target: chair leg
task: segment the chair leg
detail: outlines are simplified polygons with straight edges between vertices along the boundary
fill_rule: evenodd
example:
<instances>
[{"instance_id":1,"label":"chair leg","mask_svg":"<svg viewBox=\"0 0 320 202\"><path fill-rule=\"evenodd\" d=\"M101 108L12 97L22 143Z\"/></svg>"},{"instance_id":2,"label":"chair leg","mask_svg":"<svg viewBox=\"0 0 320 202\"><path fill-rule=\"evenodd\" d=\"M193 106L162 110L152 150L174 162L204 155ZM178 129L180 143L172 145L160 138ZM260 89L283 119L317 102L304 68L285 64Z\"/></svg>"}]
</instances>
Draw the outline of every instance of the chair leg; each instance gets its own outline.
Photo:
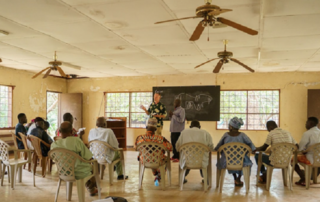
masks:
<instances>
[{"instance_id":1,"label":"chair leg","mask_svg":"<svg viewBox=\"0 0 320 202\"><path fill-rule=\"evenodd\" d=\"M266 190L269 191L271 183L272 175L273 171L273 167L269 166L267 166L267 179L266 186Z\"/></svg>"},{"instance_id":2,"label":"chair leg","mask_svg":"<svg viewBox=\"0 0 320 202\"><path fill-rule=\"evenodd\" d=\"M248 167L243 167L242 171L243 169L244 182L245 180L246 193L248 194L250 187L250 171L251 167L247 166Z\"/></svg>"},{"instance_id":3,"label":"chair leg","mask_svg":"<svg viewBox=\"0 0 320 202\"><path fill-rule=\"evenodd\" d=\"M310 185L310 181L312 173L312 167L307 165L305 167L305 175L306 185L306 189L309 189Z\"/></svg>"},{"instance_id":4,"label":"chair leg","mask_svg":"<svg viewBox=\"0 0 320 202\"><path fill-rule=\"evenodd\" d=\"M221 172L220 179L221 177L220 182L220 193L222 193L222 189L223 187L224 181L226 170L227 169L221 169L220 172Z\"/></svg>"},{"instance_id":5,"label":"chair leg","mask_svg":"<svg viewBox=\"0 0 320 202\"><path fill-rule=\"evenodd\" d=\"M21 183L22 181L22 167L21 165L18 169L18 182ZM24 166L26 165L25 163Z\"/></svg>"},{"instance_id":6,"label":"chair leg","mask_svg":"<svg viewBox=\"0 0 320 202\"><path fill-rule=\"evenodd\" d=\"M113 174L114 173L113 169L114 171L113 164L108 164L109 176L109 181L110 185L113 185Z\"/></svg>"},{"instance_id":7,"label":"chair leg","mask_svg":"<svg viewBox=\"0 0 320 202\"><path fill-rule=\"evenodd\" d=\"M125 164L124 160L121 160L122 170L124 178L124 182L125 180L125 175L126 177L125 172Z\"/></svg>"},{"instance_id":8,"label":"chair leg","mask_svg":"<svg viewBox=\"0 0 320 202\"><path fill-rule=\"evenodd\" d=\"M47 162L47 157L42 157L41 162L42 160L42 177L45 177L46 176L46 172L47 164L46 166Z\"/></svg>"},{"instance_id":9,"label":"chair leg","mask_svg":"<svg viewBox=\"0 0 320 202\"><path fill-rule=\"evenodd\" d=\"M36 173L37 164L38 156L36 154L34 154L33 163L34 167L33 165L34 176Z\"/></svg>"},{"instance_id":10,"label":"chair leg","mask_svg":"<svg viewBox=\"0 0 320 202\"><path fill-rule=\"evenodd\" d=\"M220 181L221 175L221 170L217 168L216 173L216 188L219 188Z\"/></svg>"},{"instance_id":11,"label":"chair leg","mask_svg":"<svg viewBox=\"0 0 320 202\"><path fill-rule=\"evenodd\" d=\"M317 184L317 181L318 169L319 168L315 167L313 169L313 183L316 184Z\"/></svg>"},{"instance_id":12,"label":"chair leg","mask_svg":"<svg viewBox=\"0 0 320 202\"><path fill-rule=\"evenodd\" d=\"M293 188L293 182L292 177L291 174L292 176L292 171L291 170L293 169L289 163L287 170L289 181L289 188L292 192Z\"/></svg>"},{"instance_id":13,"label":"chair leg","mask_svg":"<svg viewBox=\"0 0 320 202\"><path fill-rule=\"evenodd\" d=\"M0 164L1 167L2 166L3 175L1 179L1 186L3 186L4 175L6 168L5 164L1 164L3 165ZM9 172L8 175L9 176ZM10 177L8 177L8 178L9 178Z\"/></svg>"},{"instance_id":14,"label":"chair leg","mask_svg":"<svg viewBox=\"0 0 320 202\"><path fill-rule=\"evenodd\" d=\"M283 182L284 186L287 186L287 168L283 168L282 170L282 174Z\"/></svg>"},{"instance_id":15,"label":"chair leg","mask_svg":"<svg viewBox=\"0 0 320 202\"><path fill-rule=\"evenodd\" d=\"M202 172L204 177L204 192L207 192L208 188L208 177L207 168L202 168Z\"/></svg>"},{"instance_id":16,"label":"chair leg","mask_svg":"<svg viewBox=\"0 0 320 202\"><path fill-rule=\"evenodd\" d=\"M11 171L10 175L11 181L11 187L13 191L14 189L16 180L17 166L18 165L12 165L8 166L10 167L10 173Z\"/></svg>"},{"instance_id":17,"label":"chair leg","mask_svg":"<svg viewBox=\"0 0 320 202\"><path fill-rule=\"evenodd\" d=\"M57 189L55 197L55 202L57 202L57 200L59 193L61 183L61 179L59 178Z\"/></svg>"},{"instance_id":18,"label":"chair leg","mask_svg":"<svg viewBox=\"0 0 320 202\"><path fill-rule=\"evenodd\" d=\"M100 181L100 177L98 173L95 175L96 184L97 186L99 199L101 199L101 194Z\"/></svg>"},{"instance_id":19,"label":"chair leg","mask_svg":"<svg viewBox=\"0 0 320 202\"><path fill-rule=\"evenodd\" d=\"M103 164L100 164L100 176L101 180L103 180L104 172L103 166L104 168Z\"/></svg>"},{"instance_id":20,"label":"chair leg","mask_svg":"<svg viewBox=\"0 0 320 202\"><path fill-rule=\"evenodd\" d=\"M140 161L139 164L139 189L142 189L142 185L144 172L145 168L143 164L142 166Z\"/></svg>"},{"instance_id":21,"label":"chair leg","mask_svg":"<svg viewBox=\"0 0 320 202\"><path fill-rule=\"evenodd\" d=\"M161 185L164 192L165 189L166 175L165 165L164 165L160 167L161 182Z\"/></svg>"},{"instance_id":22,"label":"chair leg","mask_svg":"<svg viewBox=\"0 0 320 202\"><path fill-rule=\"evenodd\" d=\"M184 180L186 171L186 168L182 169L181 168L180 179L179 177L180 187L181 192L183 190L183 186L184 182L183 184Z\"/></svg>"},{"instance_id":23,"label":"chair leg","mask_svg":"<svg viewBox=\"0 0 320 202\"><path fill-rule=\"evenodd\" d=\"M83 179L79 179L81 180L77 180L77 185L78 197L78 201L81 202L85 202L85 183Z\"/></svg>"},{"instance_id":24,"label":"chair leg","mask_svg":"<svg viewBox=\"0 0 320 202\"><path fill-rule=\"evenodd\" d=\"M71 201L72 193L73 182L66 182L66 197L67 201ZM77 181L78 183L78 180Z\"/></svg>"}]
</instances>

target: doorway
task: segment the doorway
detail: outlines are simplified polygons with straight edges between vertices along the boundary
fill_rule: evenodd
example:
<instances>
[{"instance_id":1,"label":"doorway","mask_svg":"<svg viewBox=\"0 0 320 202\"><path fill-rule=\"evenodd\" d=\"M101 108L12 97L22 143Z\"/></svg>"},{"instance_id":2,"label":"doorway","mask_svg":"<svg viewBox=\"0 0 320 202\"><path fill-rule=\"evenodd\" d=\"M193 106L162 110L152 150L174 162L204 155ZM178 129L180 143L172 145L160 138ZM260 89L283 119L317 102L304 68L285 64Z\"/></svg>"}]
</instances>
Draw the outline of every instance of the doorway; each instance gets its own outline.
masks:
<instances>
[{"instance_id":1,"label":"doorway","mask_svg":"<svg viewBox=\"0 0 320 202\"><path fill-rule=\"evenodd\" d=\"M50 126L48 130L48 134L52 137L55 136L55 132L58 127L59 111L59 107L60 93L47 91L47 120L50 124Z\"/></svg>"}]
</instances>

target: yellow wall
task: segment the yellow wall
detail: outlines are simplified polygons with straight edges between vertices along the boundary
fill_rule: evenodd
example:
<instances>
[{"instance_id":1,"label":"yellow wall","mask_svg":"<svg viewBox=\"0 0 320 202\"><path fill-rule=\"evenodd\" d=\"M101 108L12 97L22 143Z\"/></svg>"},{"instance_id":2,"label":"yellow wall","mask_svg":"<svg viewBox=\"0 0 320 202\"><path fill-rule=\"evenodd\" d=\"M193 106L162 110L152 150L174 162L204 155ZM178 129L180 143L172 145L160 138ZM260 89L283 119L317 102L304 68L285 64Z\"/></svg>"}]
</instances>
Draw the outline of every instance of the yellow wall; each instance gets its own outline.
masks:
<instances>
[{"instance_id":1,"label":"yellow wall","mask_svg":"<svg viewBox=\"0 0 320 202\"><path fill-rule=\"evenodd\" d=\"M13 127L18 123L17 116L20 113L25 113L29 121L37 116L46 117L46 92L48 91L67 92L66 88L67 84L65 79L56 78L49 76L48 78L44 79L40 76L35 79L30 78L35 74L30 72L2 67L0 67L0 85L11 85L15 86L13 92Z\"/></svg>"},{"instance_id":2,"label":"yellow wall","mask_svg":"<svg viewBox=\"0 0 320 202\"><path fill-rule=\"evenodd\" d=\"M212 74L192 75L171 75L140 77L118 77L98 79L89 79L69 80L67 83L68 93L83 93L84 106L83 109L83 115L84 127L89 129L94 127L96 118L104 115L103 96L103 92L114 91L151 91L153 86L182 86L205 85L220 85L222 90L239 89L280 89L280 127L290 131L295 139L299 141L303 132L306 131L304 127L307 116L307 89L320 89L320 73L314 73L292 72L290 73L264 73L224 74L220 74L216 75ZM216 130L216 122L201 122L202 128L208 131L213 137L214 144L217 144L222 135L227 131L223 130ZM267 135L267 131L245 131L256 145L258 146L263 144ZM136 137L144 132L144 129L127 129L127 145L132 146ZM169 122L165 122L163 134L166 138L170 138L169 127Z\"/></svg>"}]
</instances>

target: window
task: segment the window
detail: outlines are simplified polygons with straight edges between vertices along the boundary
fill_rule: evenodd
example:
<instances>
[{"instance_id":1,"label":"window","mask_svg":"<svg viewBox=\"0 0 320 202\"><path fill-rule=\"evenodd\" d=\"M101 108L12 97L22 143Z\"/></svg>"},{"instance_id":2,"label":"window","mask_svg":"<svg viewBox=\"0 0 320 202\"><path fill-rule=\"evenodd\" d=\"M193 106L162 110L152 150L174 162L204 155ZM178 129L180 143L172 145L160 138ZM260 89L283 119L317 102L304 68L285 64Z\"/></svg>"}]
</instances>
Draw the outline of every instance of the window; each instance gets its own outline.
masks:
<instances>
[{"instance_id":1,"label":"window","mask_svg":"<svg viewBox=\"0 0 320 202\"><path fill-rule=\"evenodd\" d=\"M140 106L143 105L147 108L152 102L152 92L130 92L128 93L106 93L105 96L106 101L105 112L106 117L127 117L127 127L142 128L146 126L145 124L148 117L142 109L140 109Z\"/></svg>"},{"instance_id":2,"label":"window","mask_svg":"<svg viewBox=\"0 0 320 202\"><path fill-rule=\"evenodd\" d=\"M59 106L59 93L53 92L49 92L48 90L47 95L47 120L50 124L50 126L48 130L50 136L55 136L55 131L58 127Z\"/></svg>"},{"instance_id":3,"label":"window","mask_svg":"<svg viewBox=\"0 0 320 202\"><path fill-rule=\"evenodd\" d=\"M12 93L13 87L9 86L1 86L0 84L0 128L5 128L12 127Z\"/></svg>"},{"instance_id":4,"label":"window","mask_svg":"<svg viewBox=\"0 0 320 202\"><path fill-rule=\"evenodd\" d=\"M249 130L266 130L265 124L269 120L274 120L279 125L279 90L251 91L245 90L247 91L221 91L220 104L220 120L217 124L217 129L228 129L228 124L229 120L235 116L243 119L244 124L240 129Z\"/></svg>"}]
</instances>

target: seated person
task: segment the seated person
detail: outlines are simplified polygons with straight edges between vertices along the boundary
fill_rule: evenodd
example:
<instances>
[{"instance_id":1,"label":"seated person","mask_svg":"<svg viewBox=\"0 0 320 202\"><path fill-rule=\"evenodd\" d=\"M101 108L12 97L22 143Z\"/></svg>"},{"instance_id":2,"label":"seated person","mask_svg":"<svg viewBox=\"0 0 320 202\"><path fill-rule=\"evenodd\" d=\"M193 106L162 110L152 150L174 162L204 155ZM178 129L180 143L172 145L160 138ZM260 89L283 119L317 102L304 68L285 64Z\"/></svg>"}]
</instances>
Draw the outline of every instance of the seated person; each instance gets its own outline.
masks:
<instances>
[{"instance_id":1,"label":"seated person","mask_svg":"<svg viewBox=\"0 0 320 202\"><path fill-rule=\"evenodd\" d=\"M201 143L209 147L212 152L214 149L211 135L206 131L199 128L201 128L199 121L195 120L191 122L190 129L185 129L182 131L180 136L176 143L176 146L177 150L184 144L188 143L193 142ZM206 168L208 166L209 160L209 154L207 153L203 156L202 166ZM180 165L182 169L185 165L184 156L181 156ZM188 168L186 171L185 177L189 174L190 170ZM200 168L200 172L202 178L203 176L202 171ZM186 181L188 180L184 179L184 183L188 182Z\"/></svg>"},{"instance_id":2,"label":"seated person","mask_svg":"<svg viewBox=\"0 0 320 202\"><path fill-rule=\"evenodd\" d=\"M63 116L63 120L64 122L67 121L71 123L71 125L73 125L74 119L71 113L65 113ZM72 133L73 136L78 137L79 134L81 139L82 139L82 137L84 134L84 130L83 130L79 132L77 132L77 130L73 128ZM57 137L61 136L58 128L56 131L56 136L59 136Z\"/></svg>"},{"instance_id":3,"label":"seated person","mask_svg":"<svg viewBox=\"0 0 320 202\"><path fill-rule=\"evenodd\" d=\"M263 146L259 147L256 148L256 151L265 151L268 147L274 145L272 144L285 143L290 143L295 144L298 146L296 142L293 138L289 132L282 129L277 126L276 122L271 120L266 123L266 127L269 132L269 133L265 142ZM266 181L266 169L264 165L261 165L261 167L260 171L262 175L259 178L260 183L265 183ZM262 162L266 164L271 166L269 158L272 157L264 153L262 155ZM255 154L255 158L257 164L258 162L258 154Z\"/></svg>"},{"instance_id":4,"label":"seated person","mask_svg":"<svg viewBox=\"0 0 320 202\"><path fill-rule=\"evenodd\" d=\"M239 132L239 130L243 124L243 122L241 118L240 119L237 117L233 117L229 122L229 132L226 132L221 139L218 144L215 148L215 150L218 150L222 145L233 142L243 143L249 146L254 152L255 148L255 147L251 140L245 133L241 132ZM243 182L240 180L242 175L242 171L236 171L228 170L228 174L233 174L235 186L243 186ZM217 169L225 169L226 167L226 157L223 151L221 154L221 158L219 164L217 162ZM252 167L252 162L249 157L246 154L244 160L243 165L244 167L248 166Z\"/></svg>"},{"instance_id":5,"label":"seated person","mask_svg":"<svg viewBox=\"0 0 320 202\"><path fill-rule=\"evenodd\" d=\"M27 131L24 125L26 122L27 124L27 118L25 114L24 113L20 113L18 116L18 123L15 128L16 141L17 141L18 149L25 149L23 144L24 143L17 138L21 138L20 139L22 138L20 137L19 132L25 135L26 135Z\"/></svg>"},{"instance_id":6,"label":"seated person","mask_svg":"<svg viewBox=\"0 0 320 202\"><path fill-rule=\"evenodd\" d=\"M320 143L320 131L318 127L317 126L319 122L319 120L315 117L309 117L305 125L307 130L303 135L300 141L299 146L299 151L303 151L307 149L309 147L315 144ZM307 152L302 155L298 155L297 159L299 163L300 162L307 164L313 164L313 152ZM298 163L295 167L295 171L296 171L300 178L300 180L294 184L305 186L305 176L304 171L300 169ZM318 173L319 175L319 171L318 169Z\"/></svg>"},{"instance_id":7,"label":"seated person","mask_svg":"<svg viewBox=\"0 0 320 202\"><path fill-rule=\"evenodd\" d=\"M32 130L30 135L36 136L37 137L45 142L50 145L53 141L52 139L47 133L44 129L45 127L45 121L40 117L39 117L35 119L36 128L35 128ZM41 142L41 147L42 155L45 157L47 157L50 150L47 146L42 143Z\"/></svg>"},{"instance_id":8,"label":"seated person","mask_svg":"<svg viewBox=\"0 0 320 202\"><path fill-rule=\"evenodd\" d=\"M107 123L105 118L103 117L99 117L96 122L96 124L97 128L94 128L90 130L88 140L89 142L95 140L103 141L107 143L114 148L117 149L119 148L119 144L116 137L114 133L111 129L107 128ZM108 149L108 151L106 159L108 163L112 163L114 161L118 159L120 159L120 154L117 150L115 153L112 149ZM121 162L119 161L115 166L118 177L117 178L118 180L122 180L124 179ZM105 169L105 166L103 166L103 169ZM126 179L128 179L128 176L126 176Z\"/></svg>"},{"instance_id":9,"label":"seated person","mask_svg":"<svg viewBox=\"0 0 320 202\"><path fill-rule=\"evenodd\" d=\"M136 147L140 144L146 142L152 142L156 143L163 144L165 148L166 148L170 151L172 151L172 146L170 142L164 137L155 133L156 130L157 132L157 119L155 118L149 118L147 126L147 130L146 134L138 136L135 143L135 147ZM160 181L161 180L160 171L161 170L153 169L152 170L153 174L155 177L155 182L156 180ZM164 164L166 163L165 160L167 157L165 155L165 151L162 151L162 155L161 163ZM138 160L140 160L142 164L143 162L143 158L141 154L142 153L139 153Z\"/></svg>"},{"instance_id":10,"label":"seated person","mask_svg":"<svg viewBox=\"0 0 320 202\"><path fill-rule=\"evenodd\" d=\"M93 156L91 152L84 144L80 138L74 137L72 133L73 129L71 123L66 121L67 122L63 122L60 126L59 132L61 135L63 139L58 140L52 143L51 145L51 149L60 148L67 149L74 152L79 155L84 159L86 160L90 160ZM92 165L88 163L77 160L77 162L75 168L75 177L78 181L78 179L82 179L92 174ZM90 196L94 196L98 192L95 177L92 177L91 179L87 181L85 185L88 191L90 192Z\"/></svg>"}]
</instances>

